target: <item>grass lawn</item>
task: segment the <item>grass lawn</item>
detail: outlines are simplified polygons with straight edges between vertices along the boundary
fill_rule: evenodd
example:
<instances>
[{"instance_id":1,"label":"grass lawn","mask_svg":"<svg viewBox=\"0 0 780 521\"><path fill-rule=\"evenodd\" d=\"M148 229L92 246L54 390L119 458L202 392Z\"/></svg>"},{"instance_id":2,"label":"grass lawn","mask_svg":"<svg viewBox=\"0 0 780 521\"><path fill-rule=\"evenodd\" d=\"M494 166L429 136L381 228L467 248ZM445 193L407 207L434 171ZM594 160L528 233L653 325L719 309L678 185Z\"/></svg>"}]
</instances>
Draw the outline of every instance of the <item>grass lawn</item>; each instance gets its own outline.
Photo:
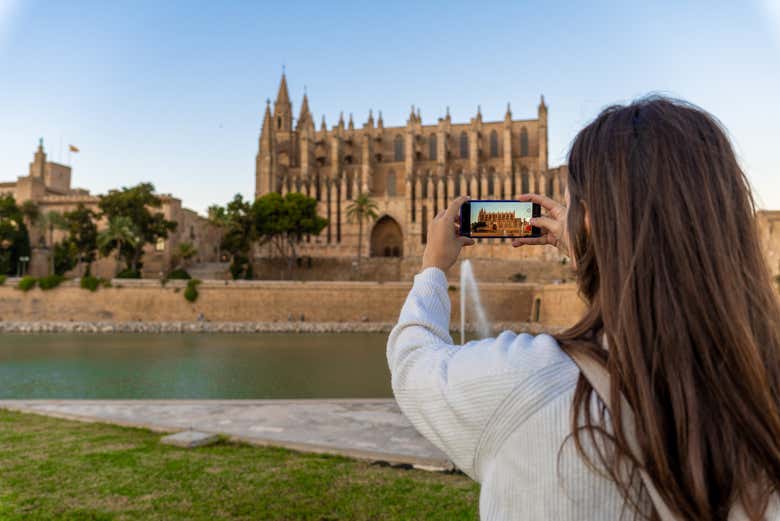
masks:
<instances>
[{"instance_id":1,"label":"grass lawn","mask_svg":"<svg viewBox=\"0 0 780 521\"><path fill-rule=\"evenodd\" d=\"M288 520L477 520L479 486L462 475L432 473L377 466L340 457L304 454L282 449L256 447L226 442L203 448L186 450L160 445L160 435L146 430L76 422L0 410L0 521L21 520Z\"/></svg>"}]
</instances>

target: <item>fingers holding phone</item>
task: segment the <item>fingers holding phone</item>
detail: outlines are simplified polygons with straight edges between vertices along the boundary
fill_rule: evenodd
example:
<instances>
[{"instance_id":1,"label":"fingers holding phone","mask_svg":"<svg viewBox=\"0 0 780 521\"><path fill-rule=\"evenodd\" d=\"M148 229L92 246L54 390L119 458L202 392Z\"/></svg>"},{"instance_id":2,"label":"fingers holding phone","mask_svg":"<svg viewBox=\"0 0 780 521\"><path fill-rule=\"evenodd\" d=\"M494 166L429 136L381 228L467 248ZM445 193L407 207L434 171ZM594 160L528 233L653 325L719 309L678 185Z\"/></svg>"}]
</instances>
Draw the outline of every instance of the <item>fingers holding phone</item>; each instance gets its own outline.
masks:
<instances>
[{"instance_id":1,"label":"fingers holding phone","mask_svg":"<svg viewBox=\"0 0 780 521\"><path fill-rule=\"evenodd\" d=\"M556 247L565 255L570 255L567 239L566 227L567 209L565 206L555 201L548 197L538 194L523 194L517 197L519 201L530 201L539 204L548 214L532 218L532 224L542 230L541 237L515 238L512 242L512 247L519 247L525 245L544 245L548 244Z\"/></svg>"}]
</instances>

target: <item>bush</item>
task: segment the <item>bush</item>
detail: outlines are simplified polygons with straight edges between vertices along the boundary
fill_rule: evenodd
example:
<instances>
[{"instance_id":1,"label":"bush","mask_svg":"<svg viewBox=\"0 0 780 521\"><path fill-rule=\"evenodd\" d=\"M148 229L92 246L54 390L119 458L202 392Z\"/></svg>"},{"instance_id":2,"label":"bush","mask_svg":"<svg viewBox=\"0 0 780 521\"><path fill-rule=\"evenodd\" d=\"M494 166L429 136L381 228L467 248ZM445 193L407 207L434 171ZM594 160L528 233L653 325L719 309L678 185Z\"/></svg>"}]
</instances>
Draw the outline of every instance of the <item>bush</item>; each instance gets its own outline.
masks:
<instances>
[{"instance_id":1,"label":"bush","mask_svg":"<svg viewBox=\"0 0 780 521\"><path fill-rule=\"evenodd\" d=\"M188 281L184 294L185 299L191 303L196 301L198 297L199 293L196 287L202 282L197 279L192 279Z\"/></svg>"},{"instance_id":2,"label":"bush","mask_svg":"<svg viewBox=\"0 0 780 521\"><path fill-rule=\"evenodd\" d=\"M142 274L138 271L133 270L129 268L125 268L119 272L116 276L116 278L123 279L140 279Z\"/></svg>"},{"instance_id":3,"label":"bush","mask_svg":"<svg viewBox=\"0 0 780 521\"><path fill-rule=\"evenodd\" d=\"M37 278L30 276L25 276L19 281L18 286L19 289L26 292L34 288L37 283Z\"/></svg>"},{"instance_id":4,"label":"bush","mask_svg":"<svg viewBox=\"0 0 780 521\"><path fill-rule=\"evenodd\" d=\"M94 292L101 286L106 287L110 287L110 281L97 277L89 275L86 275L81 278L80 285L81 288Z\"/></svg>"},{"instance_id":5,"label":"bush","mask_svg":"<svg viewBox=\"0 0 780 521\"><path fill-rule=\"evenodd\" d=\"M39 278L38 283L39 287L43 290L49 290L55 288L61 284L65 279L64 275L54 274Z\"/></svg>"},{"instance_id":6,"label":"bush","mask_svg":"<svg viewBox=\"0 0 780 521\"><path fill-rule=\"evenodd\" d=\"M188 280L192 278L186 270L182 268L177 268L170 272L167 277L168 280Z\"/></svg>"},{"instance_id":7,"label":"bush","mask_svg":"<svg viewBox=\"0 0 780 521\"><path fill-rule=\"evenodd\" d=\"M3 274L0 274L0 285L4 285L7 279L7 276Z\"/></svg>"},{"instance_id":8,"label":"bush","mask_svg":"<svg viewBox=\"0 0 780 521\"><path fill-rule=\"evenodd\" d=\"M512 275L511 274L510 280L514 282L525 282L527 278L526 274L519 272Z\"/></svg>"}]
</instances>

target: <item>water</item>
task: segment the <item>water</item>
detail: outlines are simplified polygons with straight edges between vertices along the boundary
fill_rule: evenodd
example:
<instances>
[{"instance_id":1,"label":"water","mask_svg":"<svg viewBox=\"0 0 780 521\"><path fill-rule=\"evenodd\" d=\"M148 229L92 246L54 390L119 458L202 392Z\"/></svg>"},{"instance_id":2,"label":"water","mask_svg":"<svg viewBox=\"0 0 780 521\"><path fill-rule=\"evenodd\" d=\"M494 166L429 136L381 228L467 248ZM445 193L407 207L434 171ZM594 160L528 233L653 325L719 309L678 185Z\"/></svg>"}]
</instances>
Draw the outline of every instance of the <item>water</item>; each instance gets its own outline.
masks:
<instances>
[{"instance_id":1,"label":"water","mask_svg":"<svg viewBox=\"0 0 780 521\"><path fill-rule=\"evenodd\" d=\"M350 333L346 334L280 334L232 335L224 334L180 335L82 335L76 334L0 335L0 399L60 398L65 399L252 399L279 398L391 398L392 394L385 352L387 334Z\"/></svg>"},{"instance_id":2,"label":"water","mask_svg":"<svg viewBox=\"0 0 780 521\"><path fill-rule=\"evenodd\" d=\"M491 334L491 327L481 302L479 291L470 261L467 259L460 262L460 334L461 344L464 344L466 337L465 330L467 306L467 301L471 303L470 307L476 318L476 332L478 338L488 338Z\"/></svg>"}]
</instances>

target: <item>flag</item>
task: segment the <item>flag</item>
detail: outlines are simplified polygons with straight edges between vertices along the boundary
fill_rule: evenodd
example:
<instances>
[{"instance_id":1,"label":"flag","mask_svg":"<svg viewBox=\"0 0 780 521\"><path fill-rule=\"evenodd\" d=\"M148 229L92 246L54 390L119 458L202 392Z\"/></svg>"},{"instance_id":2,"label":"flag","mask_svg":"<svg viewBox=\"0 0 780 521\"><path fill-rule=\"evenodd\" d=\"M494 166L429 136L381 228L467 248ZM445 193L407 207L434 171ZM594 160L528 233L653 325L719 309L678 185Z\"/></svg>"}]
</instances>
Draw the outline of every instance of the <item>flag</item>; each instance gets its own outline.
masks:
<instances>
[{"instance_id":1,"label":"flag","mask_svg":"<svg viewBox=\"0 0 780 521\"><path fill-rule=\"evenodd\" d=\"M69 145L69 150L70 152L79 153L80 151L81 150L77 147L73 145Z\"/></svg>"}]
</instances>

